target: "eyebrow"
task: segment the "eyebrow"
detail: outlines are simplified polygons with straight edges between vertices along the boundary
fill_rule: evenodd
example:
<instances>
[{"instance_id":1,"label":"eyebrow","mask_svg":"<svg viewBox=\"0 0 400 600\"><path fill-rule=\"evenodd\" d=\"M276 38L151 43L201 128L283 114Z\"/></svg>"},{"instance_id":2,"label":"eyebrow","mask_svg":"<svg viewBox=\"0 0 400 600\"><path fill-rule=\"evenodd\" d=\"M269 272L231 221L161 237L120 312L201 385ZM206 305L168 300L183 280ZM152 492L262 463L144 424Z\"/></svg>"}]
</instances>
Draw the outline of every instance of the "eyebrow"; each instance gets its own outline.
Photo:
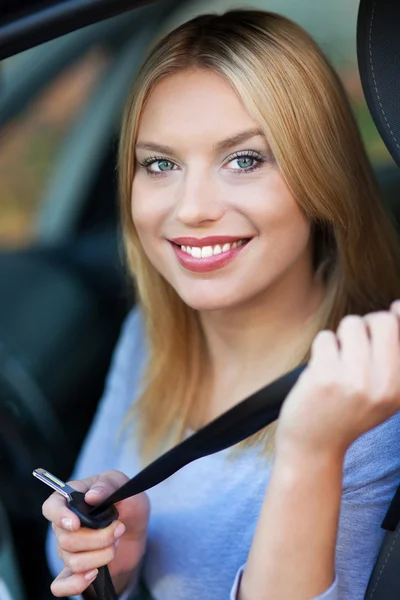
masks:
<instances>
[{"instance_id":1,"label":"eyebrow","mask_svg":"<svg viewBox=\"0 0 400 600\"><path fill-rule=\"evenodd\" d=\"M259 129L250 129L242 132L218 142L214 147L214 150L219 151L227 150L231 147L244 142L256 136L261 136L265 138L263 132ZM175 150L171 146L162 145L149 141L136 142L136 149L142 149L154 151L167 154L174 154Z\"/></svg>"}]
</instances>

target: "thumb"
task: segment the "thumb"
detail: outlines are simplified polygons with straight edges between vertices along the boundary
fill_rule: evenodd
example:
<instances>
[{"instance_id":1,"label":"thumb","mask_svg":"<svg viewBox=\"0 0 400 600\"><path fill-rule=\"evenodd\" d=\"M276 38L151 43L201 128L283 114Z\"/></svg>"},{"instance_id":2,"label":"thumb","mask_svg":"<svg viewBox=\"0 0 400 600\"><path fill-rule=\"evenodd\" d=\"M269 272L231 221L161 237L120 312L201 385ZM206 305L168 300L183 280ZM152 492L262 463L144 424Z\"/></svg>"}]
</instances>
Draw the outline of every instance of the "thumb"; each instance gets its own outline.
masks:
<instances>
[{"instance_id":1,"label":"thumb","mask_svg":"<svg viewBox=\"0 0 400 600\"><path fill-rule=\"evenodd\" d=\"M120 471L113 470L105 472L92 481L90 486L85 495L85 501L89 504L94 506L102 502L128 481L128 477Z\"/></svg>"}]
</instances>

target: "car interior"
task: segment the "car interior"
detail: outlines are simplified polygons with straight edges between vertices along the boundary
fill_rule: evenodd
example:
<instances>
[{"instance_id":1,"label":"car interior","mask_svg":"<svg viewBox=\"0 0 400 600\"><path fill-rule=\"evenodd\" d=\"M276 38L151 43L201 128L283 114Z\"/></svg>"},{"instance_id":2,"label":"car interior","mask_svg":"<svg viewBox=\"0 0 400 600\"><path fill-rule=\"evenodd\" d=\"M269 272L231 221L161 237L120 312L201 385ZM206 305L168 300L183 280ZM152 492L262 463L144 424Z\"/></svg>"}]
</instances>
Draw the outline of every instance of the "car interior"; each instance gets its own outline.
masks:
<instances>
[{"instance_id":1,"label":"car interior","mask_svg":"<svg viewBox=\"0 0 400 600\"><path fill-rule=\"evenodd\" d=\"M47 110L51 112L74 77L91 78L79 104L60 137L54 156L41 158L34 147L32 160L43 161L45 175L25 240L11 243L8 229L0 233L0 600L50 600L50 578L45 557L47 526L40 509L49 492L31 476L34 468L43 467L67 481L96 409L123 319L135 300L133 287L125 271L118 217L116 158L121 113L130 87L150 43L166 31L195 14L243 6L275 10L307 24L313 32L328 22L334 9L338 23L343 23L343 11L351 10L349 39L354 43L358 1L332 2L324 14L319 0L255 1L205 0L151 0L146 2L106 0L10 1L1 4L0 29L0 148L5 148L15 132L25 128L28 115L35 114L46 93ZM378 149L373 162L385 203L400 227L400 176L398 168L381 142L366 108L365 134ZM0 161L0 185L6 191L7 170ZM5 214L6 199L0 196L0 214ZM17 194L6 202L18 203ZM312 22L320 9L320 22ZM21 168L19 178L27 173ZM81 25L76 29L73 18Z\"/></svg>"}]
</instances>

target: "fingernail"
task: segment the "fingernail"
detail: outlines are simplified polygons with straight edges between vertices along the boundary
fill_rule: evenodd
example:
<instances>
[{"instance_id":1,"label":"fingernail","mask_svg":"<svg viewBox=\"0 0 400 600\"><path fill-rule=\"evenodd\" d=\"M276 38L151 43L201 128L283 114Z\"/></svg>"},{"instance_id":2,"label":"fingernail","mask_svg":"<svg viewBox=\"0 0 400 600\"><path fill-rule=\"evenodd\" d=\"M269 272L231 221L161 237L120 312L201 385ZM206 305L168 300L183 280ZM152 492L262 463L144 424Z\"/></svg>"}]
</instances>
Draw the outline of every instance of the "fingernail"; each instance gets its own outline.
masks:
<instances>
[{"instance_id":1,"label":"fingernail","mask_svg":"<svg viewBox=\"0 0 400 600\"><path fill-rule=\"evenodd\" d=\"M68 530L71 531L72 531L73 526L72 525L72 519L70 518L65 518L65 517L61 519L61 524L63 528Z\"/></svg>"},{"instance_id":2,"label":"fingernail","mask_svg":"<svg viewBox=\"0 0 400 600\"><path fill-rule=\"evenodd\" d=\"M97 575L98 573L98 569L96 569L89 572L84 575L84 579L88 581L92 581Z\"/></svg>"},{"instance_id":3,"label":"fingernail","mask_svg":"<svg viewBox=\"0 0 400 600\"><path fill-rule=\"evenodd\" d=\"M115 543L115 550L117 550L120 544L120 541L122 540L118 539L117 540Z\"/></svg>"},{"instance_id":4,"label":"fingernail","mask_svg":"<svg viewBox=\"0 0 400 600\"><path fill-rule=\"evenodd\" d=\"M119 523L115 529L114 532L114 538L117 539L122 536L123 533L125 532L126 528L123 523Z\"/></svg>"}]
</instances>

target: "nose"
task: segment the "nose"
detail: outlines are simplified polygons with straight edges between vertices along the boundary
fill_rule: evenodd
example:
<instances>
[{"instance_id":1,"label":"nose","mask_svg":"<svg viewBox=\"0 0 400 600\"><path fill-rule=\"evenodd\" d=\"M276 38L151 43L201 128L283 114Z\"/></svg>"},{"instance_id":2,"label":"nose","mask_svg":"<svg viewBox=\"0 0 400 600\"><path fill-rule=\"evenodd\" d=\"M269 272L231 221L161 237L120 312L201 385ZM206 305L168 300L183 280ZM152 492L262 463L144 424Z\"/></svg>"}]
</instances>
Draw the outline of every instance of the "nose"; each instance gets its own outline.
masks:
<instances>
[{"instance_id":1,"label":"nose","mask_svg":"<svg viewBox=\"0 0 400 600\"><path fill-rule=\"evenodd\" d=\"M224 215L224 205L218 187L217 182L213 181L209 174L202 174L197 174L187 175L178 194L175 212L176 218L183 224L188 227L195 227L208 222L218 221Z\"/></svg>"}]
</instances>

